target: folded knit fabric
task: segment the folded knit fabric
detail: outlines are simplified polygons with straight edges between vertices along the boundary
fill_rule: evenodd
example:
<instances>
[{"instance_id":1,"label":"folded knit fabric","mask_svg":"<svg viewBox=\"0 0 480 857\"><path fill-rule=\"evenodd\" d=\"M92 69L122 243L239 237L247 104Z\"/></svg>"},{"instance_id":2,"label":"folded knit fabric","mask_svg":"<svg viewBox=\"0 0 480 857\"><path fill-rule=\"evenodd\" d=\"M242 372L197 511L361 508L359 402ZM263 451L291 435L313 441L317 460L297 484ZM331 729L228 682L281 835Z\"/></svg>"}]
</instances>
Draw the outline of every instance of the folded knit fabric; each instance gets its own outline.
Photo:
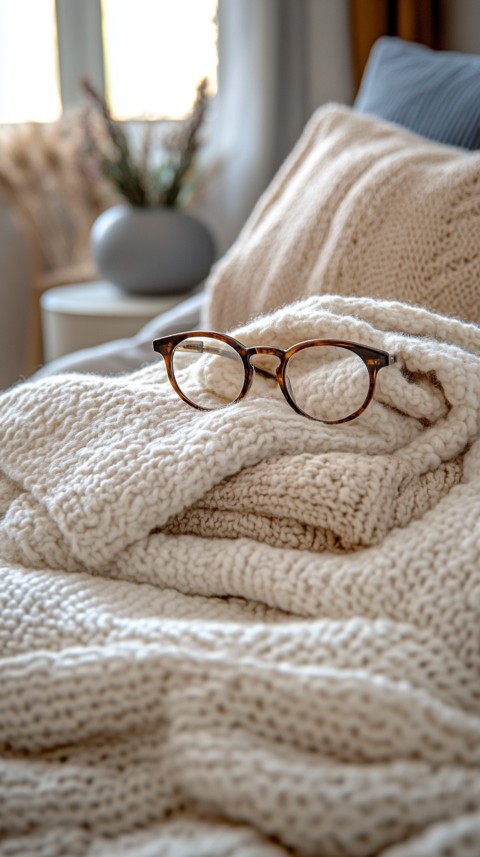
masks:
<instances>
[{"instance_id":1,"label":"folded knit fabric","mask_svg":"<svg viewBox=\"0 0 480 857\"><path fill-rule=\"evenodd\" d=\"M335 427L316 423L294 414L279 392L267 399L255 392L238 405L208 414L193 410L172 393L161 363L124 377L64 376L21 385L0 396L0 688L0 855L196 855L311 855L371 857L467 857L480 852L480 653L478 649L480 540L480 329L397 302L317 296L284 308L237 331L241 341L286 346L313 336L348 338L398 353L398 362L380 372L376 399L357 421ZM321 551L272 545L261 530L238 539L172 535L161 529L190 512L216 491L214 514L228 518L228 493L274 520L262 486L286 488L292 473L292 504L282 495L278 520L290 518L327 534ZM356 550L330 550L333 537ZM308 505L302 476L315 497Z\"/></svg>"},{"instance_id":2,"label":"folded knit fabric","mask_svg":"<svg viewBox=\"0 0 480 857\"><path fill-rule=\"evenodd\" d=\"M222 537L234 539L244 536L258 539L274 546L313 550L349 550L377 543L394 527L404 526L430 509L463 477L463 457L442 463L432 471L418 475L416 468L400 458L386 455L368 455L337 452L322 454L286 455L265 461L234 476L216 486L202 498L182 513L167 522L162 532L173 534L193 534L206 537Z\"/></svg>"},{"instance_id":3,"label":"folded knit fabric","mask_svg":"<svg viewBox=\"0 0 480 857\"><path fill-rule=\"evenodd\" d=\"M331 294L365 296L406 301L443 314L457 316L467 321L480 322L478 284L480 277L480 155L437 144L403 130L397 126L337 105L328 105L315 112L299 142L258 203L234 245L217 266L210 279L206 325L211 329L228 330L255 316L302 297L315 294Z\"/></svg>"},{"instance_id":4,"label":"folded knit fabric","mask_svg":"<svg viewBox=\"0 0 480 857\"><path fill-rule=\"evenodd\" d=\"M356 341L398 353L398 363L379 372L375 400L360 418L341 427L314 423L293 413L277 388L261 387L238 406L205 413L196 411L177 399L168 382L162 361L122 379L79 377L24 384L4 395L0 405L3 436L0 464L7 480L5 513L0 526L0 545L5 556L27 564L100 570L131 544L190 508L226 478L240 473L238 500L259 473L268 474L258 481L256 494L272 491L279 476L274 462L262 464L262 469L244 474L243 470L278 455L296 457L287 461L282 489L288 486L288 466L298 467L302 491L285 498L283 516L330 532L346 547L378 542L390 528L423 514L462 476L462 457L479 426L478 328L397 303L355 299L318 297L305 300L258 319L235 333L245 344L264 343L282 347L319 336ZM315 390L323 405L335 404L336 393L327 380L325 388ZM218 384L221 395L224 374L207 378L199 365L198 384ZM255 514L255 494L242 510ZM310 503L309 491L321 492ZM429 339L432 331L445 342Z\"/></svg>"}]
</instances>

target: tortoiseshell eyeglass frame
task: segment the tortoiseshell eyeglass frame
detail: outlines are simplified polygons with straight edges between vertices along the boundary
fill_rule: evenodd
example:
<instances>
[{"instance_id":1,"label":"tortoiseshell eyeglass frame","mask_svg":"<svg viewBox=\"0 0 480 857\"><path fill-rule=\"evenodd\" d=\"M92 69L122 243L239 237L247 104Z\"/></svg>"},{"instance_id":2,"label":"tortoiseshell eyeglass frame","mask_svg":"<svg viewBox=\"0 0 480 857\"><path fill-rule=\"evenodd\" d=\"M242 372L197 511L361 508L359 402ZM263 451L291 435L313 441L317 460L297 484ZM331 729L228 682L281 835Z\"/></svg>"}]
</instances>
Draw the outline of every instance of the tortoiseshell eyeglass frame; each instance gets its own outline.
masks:
<instances>
[{"instance_id":1,"label":"tortoiseshell eyeglass frame","mask_svg":"<svg viewBox=\"0 0 480 857\"><path fill-rule=\"evenodd\" d=\"M183 401L200 411L218 410L223 407L228 407L242 400L247 394L252 384L256 371L263 376L276 379L287 402L296 413L309 419L331 425L343 423L353 420L366 410L372 399L379 370L396 362L396 355L374 348L349 341L330 339L318 339L308 340L297 343L286 350L270 346L246 346L230 335L212 331L195 330L187 332L180 332L162 337L153 341L153 349L163 356L170 383L177 394ZM305 412L298 406L289 390L289 382L286 372L289 359L299 351L312 346L330 346L339 347L354 352L365 363L369 376L369 385L367 394L363 404L348 416L337 420L327 420L319 419ZM237 398L231 402L213 409L204 407L190 400L179 387L175 377L173 365L173 355L176 348L186 339L203 338L207 337L222 342L234 349L242 360L245 374L244 384ZM254 365L250 360L257 355L266 355L274 357L279 361L275 373ZM207 350L202 347L201 352L221 354L220 346L218 351L211 349ZM232 356L225 352L222 356Z\"/></svg>"}]
</instances>

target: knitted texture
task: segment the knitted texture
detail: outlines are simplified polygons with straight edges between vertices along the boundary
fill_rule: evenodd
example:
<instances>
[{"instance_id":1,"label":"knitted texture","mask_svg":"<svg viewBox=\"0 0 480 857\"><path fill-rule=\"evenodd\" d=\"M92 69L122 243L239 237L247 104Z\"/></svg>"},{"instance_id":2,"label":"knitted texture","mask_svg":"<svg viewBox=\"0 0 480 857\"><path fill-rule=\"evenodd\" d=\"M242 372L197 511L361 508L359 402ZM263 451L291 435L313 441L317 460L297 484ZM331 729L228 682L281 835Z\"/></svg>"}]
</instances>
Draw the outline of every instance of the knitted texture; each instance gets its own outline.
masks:
<instances>
[{"instance_id":1,"label":"knitted texture","mask_svg":"<svg viewBox=\"0 0 480 857\"><path fill-rule=\"evenodd\" d=\"M168 522L163 531L170 533L193 533L197 535L233 538L248 536L276 546L315 550L347 550L378 543L393 526L405 526L433 506L455 484L461 480L463 468L461 459L442 463L432 471L418 475L408 460L385 455L374 456L337 452L323 455L286 455L264 461L252 468L248 468L215 487L196 503Z\"/></svg>"},{"instance_id":2,"label":"knitted texture","mask_svg":"<svg viewBox=\"0 0 480 857\"><path fill-rule=\"evenodd\" d=\"M328 105L316 111L292 153L261 198L235 244L217 266L209 280L208 328L226 330L300 297L316 294L357 295L401 300L468 321L480 322L479 282L480 278L480 155L434 143L385 122L336 105Z\"/></svg>"},{"instance_id":3,"label":"knitted texture","mask_svg":"<svg viewBox=\"0 0 480 857\"><path fill-rule=\"evenodd\" d=\"M327 296L310 298L258 319L235 333L242 342L283 346L320 335L354 340L398 354L398 362L380 371L374 403L354 422L329 427L296 415L278 392L267 397L261 384L240 404L207 414L188 407L171 391L162 361L124 377L58 376L20 385L0 396L0 611L0 855L171 857L275 857L288 854L360 857L472 857L480 852L480 653L478 642L480 603L480 331L477 327L397 302ZM213 511L225 537L169 533L190 515L207 531ZM253 519L258 504L260 524L236 539L229 523ZM303 534L296 544L287 528L286 547L280 533L290 520ZM225 379L211 375L208 382L221 387Z\"/></svg>"}]
</instances>

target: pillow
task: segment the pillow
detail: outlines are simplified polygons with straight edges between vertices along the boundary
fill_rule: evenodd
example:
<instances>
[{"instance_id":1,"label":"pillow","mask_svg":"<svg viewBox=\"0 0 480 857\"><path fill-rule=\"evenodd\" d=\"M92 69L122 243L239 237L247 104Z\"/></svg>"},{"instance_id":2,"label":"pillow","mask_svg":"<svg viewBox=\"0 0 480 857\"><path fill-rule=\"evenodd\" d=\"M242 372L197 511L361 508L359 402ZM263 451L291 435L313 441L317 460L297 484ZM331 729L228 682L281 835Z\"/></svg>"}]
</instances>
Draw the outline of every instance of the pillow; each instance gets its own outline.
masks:
<instances>
[{"instance_id":1,"label":"pillow","mask_svg":"<svg viewBox=\"0 0 480 857\"><path fill-rule=\"evenodd\" d=\"M470 149L480 149L480 57L446 51L438 51L393 37L382 37L373 45L354 106L359 112L368 113L399 124L432 140Z\"/></svg>"},{"instance_id":2,"label":"pillow","mask_svg":"<svg viewBox=\"0 0 480 857\"><path fill-rule=\"evenodd\" d=\"M303 297L318 294L353 295L405 301L442 314L456 316L467 321L480 323L480 154L436 144L393 125L342 106L328 104L314 114L297 145L256 206L234 245L217 265L208 280L207 324L214 329L227 330L246 322L251 317Z\"/></svg>"}]
</instances>

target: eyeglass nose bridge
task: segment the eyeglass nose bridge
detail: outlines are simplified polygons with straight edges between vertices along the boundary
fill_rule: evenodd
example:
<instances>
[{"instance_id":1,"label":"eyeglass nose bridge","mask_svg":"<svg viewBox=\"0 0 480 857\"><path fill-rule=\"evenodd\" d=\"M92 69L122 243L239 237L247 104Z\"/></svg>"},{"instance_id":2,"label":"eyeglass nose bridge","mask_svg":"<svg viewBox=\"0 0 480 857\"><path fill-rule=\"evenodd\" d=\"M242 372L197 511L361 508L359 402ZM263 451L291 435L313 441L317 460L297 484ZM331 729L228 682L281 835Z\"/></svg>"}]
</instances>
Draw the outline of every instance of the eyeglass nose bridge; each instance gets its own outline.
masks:
<instances>
[{"instance_id":1,"label":"eyeglass nose bridge","mask_svg":"<svg viewBox=\"0 0 480 857\"><path fill-rule=\"evenodd\" d=\"M280 381L281 376L282 378L285 359L285 351L281 349L271 346L253 346L246 349L246 355L249 365L257 372L263 375L275 378ZM262 367L257 367L252 359L256 356L270 356L275 358L279 361L275 371L271 371Z\"/></svg>"},{"instance_id":2,"label":"eyeglass nose bridge","mask_svg":"<svg viewBox=\"0 0 480 857\"><path fill-rule=\"evenodd\" d=\"M298 410L293 398L289 380L286 376L286 360L285 358L286 352L282 349L271 346L257 346L246 349L246 356L251 374L249 380L249 387L252 382L254 373L258 373L265 377L276 380L284 397L294 410ZM251 359L257 355L274 357L279 361L275 371L271 371L263 367L256 366Z\"/></svg>"},{"instance_id":3,"label":"eyeglass nose bridge","mask_svg":"<svg viewBox=\"0 0 480 857\"><path fill-rule=\"evenodd\" d=\"M279 360L283 360L286 352L284 350L271 346L253 346L247 348L246 351L248 358L252 357L256 355L265 355L274 356L278 358Z\"/></svg>"},{"instance_id":4,"label":"eyeglass nose bridge","mask_svg":"<svg viewBox=\"0 0 480 857\"><path fill-rule=\"evenodd\" d=\"M252 357L254 357L258 355L262 355L276 357L279 361L280 366L284 361L286 352L284 350L271 346L253 346L246 349L246 355L250 362Z\"/></svg>"}]
</instances>

